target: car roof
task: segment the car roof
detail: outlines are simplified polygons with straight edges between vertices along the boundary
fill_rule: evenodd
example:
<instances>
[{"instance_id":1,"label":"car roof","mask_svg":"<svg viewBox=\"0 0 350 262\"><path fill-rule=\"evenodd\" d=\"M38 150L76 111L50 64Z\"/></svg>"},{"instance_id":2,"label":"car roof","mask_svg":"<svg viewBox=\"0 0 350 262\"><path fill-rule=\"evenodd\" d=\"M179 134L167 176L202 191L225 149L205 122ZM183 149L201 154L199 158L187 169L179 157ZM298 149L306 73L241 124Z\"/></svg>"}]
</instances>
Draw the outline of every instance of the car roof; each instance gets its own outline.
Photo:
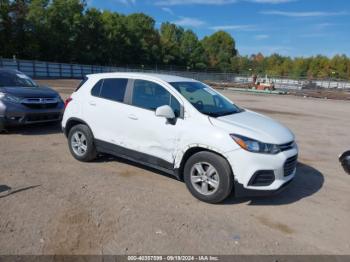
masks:
<instances>
[{"instance_id":1,"label":"car roof","mask_svg":"<svg viewBox=\"0 0 350 262\"><path fill-rule=\"evenodd\" d=\"M6 73L15 75L16 74L23 74L23 73L15 69L1 68L0 69L0 73Z\"/></svg>"},{"instance_id":2,"label":"car roof","mask_svg":"<svg viewBox=\"0 0 350 262\"><path fill-rule=\"evenodd\" d=\"M110 78L115 77L136 78L145 79L162 80L169 83L174 82L197 82L196 80L189 78L182 77L173 75L161 74L150 73L146 73L120 72L114 72L109 73L105 73L93 74L87 75L88 78L93 77L102 78L106 77Z\"/></svg>"}]
</instances>

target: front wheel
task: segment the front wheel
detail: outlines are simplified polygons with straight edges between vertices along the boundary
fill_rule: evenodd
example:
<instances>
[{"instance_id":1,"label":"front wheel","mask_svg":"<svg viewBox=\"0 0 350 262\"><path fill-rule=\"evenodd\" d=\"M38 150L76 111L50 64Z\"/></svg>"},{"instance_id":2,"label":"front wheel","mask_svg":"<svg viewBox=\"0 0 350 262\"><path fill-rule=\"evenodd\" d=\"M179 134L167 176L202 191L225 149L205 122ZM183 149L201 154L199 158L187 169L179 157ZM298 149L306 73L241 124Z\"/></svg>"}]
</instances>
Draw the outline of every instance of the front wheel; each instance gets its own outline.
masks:
<instances>
[{"instance_id":1,"label":"front wheel","mask_svg":"<svg viewBox=\"0 0 350 262\"><path fill-rule=\"evenodd\" d=\"M218 203L224 200L231 194L233 185L233 177L231 169L226 159L214 153L205 151L197 153L190 157L185 164L184 171L184 179L187 187L194 197L202 201L210 203Z\"/></svg>"},{"instance_id":2,"label":"front wheel","mask_svg":"<svg viewBox=\"0 0 350 262\"><path fill-rule=\"evenodd\" d=\"M6 128L5 130L5 125L1 119L0 120L0 133L5 132Z\"/></svg>"},{"instance_id":3,"label":"front wheel","mask_svg":"<svg viewBox=\"0 0 350 262\"><path fill-rule=\"evenodd\" d=\"M80 124L79 125L73 126L69 132L68 139L69 148L71 153L76 159L80 161L87 162L91 161L95 159L97 155L96 148L94 144L94 141L92 133L86 125Z\"/></svg>"}]
</instances>

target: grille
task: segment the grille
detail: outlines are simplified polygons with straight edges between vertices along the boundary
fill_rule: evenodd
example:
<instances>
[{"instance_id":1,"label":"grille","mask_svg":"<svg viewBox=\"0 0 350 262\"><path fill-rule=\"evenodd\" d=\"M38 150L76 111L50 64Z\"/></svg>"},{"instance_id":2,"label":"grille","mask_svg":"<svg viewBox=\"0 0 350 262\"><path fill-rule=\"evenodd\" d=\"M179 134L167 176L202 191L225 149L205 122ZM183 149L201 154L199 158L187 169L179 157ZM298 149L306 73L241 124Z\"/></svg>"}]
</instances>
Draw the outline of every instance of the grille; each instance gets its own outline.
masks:
<instances>
[{"instance_id":1,"label":"grille","mask_svg":"<svg viewBox=\"0 0 350 262\"><path fill-rule=\"evenodd\" d=\"M48 104L23 104L29 108L34 109L49 109L56 108L58 104L59 103L52 103Z\"/></svg>"},{"instance_id":2,"label":"grille","mask_svg":"<svg viewBox=\"0 0 350 262\"><path fill-rule=\"evenodd\" d=\"M294 148L294 141L290 142L285 144L279 145L280 150L283 151L287 151Z\"/></svg>"},{"instance_id":3,"label":"grille","mask_svg":"<svg viewBox=\"0 0 350 262\"><path fill-rule=\"evenodd\" d=\"M287 159L284 165L284 176L286 177L292 175L292 174L295 169L297 165L297 161L298 155L295 156Z\"/></svg>"},{"instance_id":4,"label":"grille","mask_svg":"<svg viewBox=\"0 0 350 262\"><path fill-rule=\"evenodd\" d=\"M271 170L260 170L262 171L257 171L252 177L249 182L248 185L253 186L268 186L272 184L274 182L275 178L274 172Z\"/></svg>"},{"instance_id":5,"label":"grille","mask_svg":"<svg viewBox=\"0 0 350 262\"><path fill-rule=\"evenodd\" d=\"M58 104L58 99L54 97L55 98L27 98L23 99L21 103L29 108L34 109L45 109L56 108Z\"/></svg>"},{"instance_id":6,"label":"grille","mask_svg":"<svg viewBox=\"0 0 350 262\"><path fill-rule=\"evenodd\" d=\"M26 116L26 122L29 123L41 122L50 121L60 120L60 114L58 113L54 113L50 114L30 114Z\"/></svg>"}]
</instances>

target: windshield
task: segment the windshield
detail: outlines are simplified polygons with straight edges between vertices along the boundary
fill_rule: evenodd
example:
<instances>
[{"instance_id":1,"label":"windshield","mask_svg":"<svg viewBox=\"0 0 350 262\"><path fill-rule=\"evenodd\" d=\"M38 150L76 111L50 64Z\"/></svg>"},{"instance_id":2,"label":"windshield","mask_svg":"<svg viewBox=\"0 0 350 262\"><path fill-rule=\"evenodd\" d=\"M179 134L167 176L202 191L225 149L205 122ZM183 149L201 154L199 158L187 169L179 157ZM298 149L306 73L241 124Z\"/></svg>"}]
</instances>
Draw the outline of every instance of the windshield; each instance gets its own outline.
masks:
<instances>
[{"instance_id":1,"label":"windshield","mask_svg":"<svg viewBox=\"0 0 350 262\"><path fill-rule=\"evenodd\" d=\"M38 85L30 78L22 73L18 72L16 73L10 72L12 73L6 72L0 72L0 87L38 87Z\"/></svg>"},{"instance_id":2,"label":"windshield","mask_svg":"<svg viewBox=\"0 0 350 262\"><path fill-rule=\"evenodd\" d=\"M214 91L210 88L204 84L199 82L173 82L169 83L186 98L196 109L202 113L213 117L217 117L242 112L242 110L218 93Z\"/></svg>"}]
</instances>

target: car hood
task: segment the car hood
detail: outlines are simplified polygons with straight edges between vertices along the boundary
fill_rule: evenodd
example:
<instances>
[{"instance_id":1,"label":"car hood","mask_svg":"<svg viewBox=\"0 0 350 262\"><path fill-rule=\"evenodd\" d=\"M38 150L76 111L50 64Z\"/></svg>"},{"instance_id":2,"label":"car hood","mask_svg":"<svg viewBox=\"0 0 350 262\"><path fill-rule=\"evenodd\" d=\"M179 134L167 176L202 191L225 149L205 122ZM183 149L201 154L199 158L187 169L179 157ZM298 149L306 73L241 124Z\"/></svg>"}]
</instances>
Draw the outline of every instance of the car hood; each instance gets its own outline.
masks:
<instances>
[{"instance_id":1,"label":"car hood","mask_svg":"<svg viewBox=\"0 0 350 262\"><path fill-rule=\"evenodd\" d=\"M295 138L292 132L288 128L276 121L270 118L252 111L246 110L240 113L224 116L216 118L210 118L211 123L216 126L224 129L231 134L236 134L248 137L262 142L276 144L283 144L288 143L294 140Z\"/></svg>"},{"instance_id":2,"label":"car hood","mask_svg":"<svg viewBox=\"0 0 350 262\"><path fill-rule=\"evenodd\" d=\"M0 87L0 92L2 92L22 98L46 98L58 96L57 92L47 87Z\"/></svg>"}]
</instances>

